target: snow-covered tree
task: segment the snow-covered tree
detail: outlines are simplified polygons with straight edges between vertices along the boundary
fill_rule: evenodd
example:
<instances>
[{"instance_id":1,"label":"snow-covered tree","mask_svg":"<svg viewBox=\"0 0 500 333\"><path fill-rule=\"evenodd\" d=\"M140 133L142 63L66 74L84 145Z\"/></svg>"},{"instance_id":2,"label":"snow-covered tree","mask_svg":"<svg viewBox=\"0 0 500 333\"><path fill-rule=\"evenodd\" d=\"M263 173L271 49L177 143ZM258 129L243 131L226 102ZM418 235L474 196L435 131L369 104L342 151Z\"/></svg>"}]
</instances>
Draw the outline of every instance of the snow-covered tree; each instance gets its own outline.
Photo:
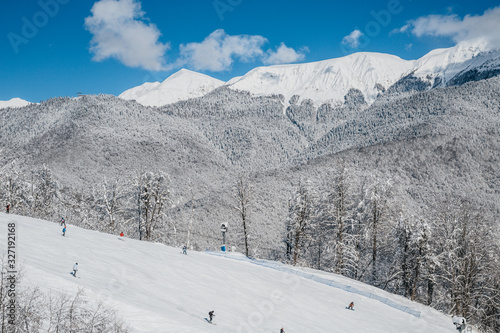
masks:
<instances>
[{"instance_id":1,"label":"snow-covered tree","mask_svg":"<svg viewBox=\"0 0 500 333\"><path fill-rule=\"evenodd\" d=\"M293 195L289 202L289 214L286 226L287 233L285 239L287 247L291 249L292 255L291 263L295 266L298 262L301 255L306 249L306 243L310 240L314 209L314 198L310 188L311 184L308 183L304 185L301 181L297 190Z\"/></svg>"},{"instance_id":2,"label":"snow-covered tree","mask_svg":"<svg viewBox=\"0 0 500 333\"><path fill-rule=\"evenodd\" d=\"M55 216L55 203L59 195L57 182L55 180L50 169L45 165L34 172L34 177L33 209L34 216L50 220Z\"/></svg>"},{"instance_id":3,"label":"snow-covered tree","mask_svg":"<svg viewBox=\"0 0 500 333\"><path fill-rule=\"evenodd\" d=\"M2 198L3 207L10 205L10 211L20 214L27 213L27 207L29 203L29 196L27 183L15 162L14 162L0 170L0 198Z\"/></svg>"},{"instance_id":4,"label":"snow-covered tree","mask_svg":"<svg viewBox=\"0 0 500 333\"><path fill-rule=\"evenodd\" d=\"M161 223L164 216L164 205L168 203L170 193L169 184L169 177L164 172L160 171L156 173L148 172L141 173L135 180L134 188L137 187L138 208L140 217L139 228L140 239L152 240L160 236L155 234Z\"/></svg>"},{"instance_id":5,"label":"snow-covered tree","mask_svg":"<svg viewBox=\"0 0 500 333\"><path fill-rule=\"evenodd\" d=\"M238 179L234 189L234 200L235 204L233 205L234 209L238 212L240 219L241 217L243 232L243 239L245 251L245 254L248 258L249 254L249 248L250 226L249 214L250 208L250 202L252 194L252 189L250 184L241 175Z\"/></svg>"},{"instance_id":6,"label":"snow-covered tree","mask_svg":"<svg viewBox=\"0 0 500 333\"><path fill-rule=\"evenodd\" d=\"M109 181L105 178L101 185L94 189L94 198L96 199L95 206L97 210L101 213L106 222L105 230L111 233L115 233L119 223L118 220L120 214L124 208L122 202L125 196L123 186L118 178L113 181Z\"/></svg>"}]
</instances>

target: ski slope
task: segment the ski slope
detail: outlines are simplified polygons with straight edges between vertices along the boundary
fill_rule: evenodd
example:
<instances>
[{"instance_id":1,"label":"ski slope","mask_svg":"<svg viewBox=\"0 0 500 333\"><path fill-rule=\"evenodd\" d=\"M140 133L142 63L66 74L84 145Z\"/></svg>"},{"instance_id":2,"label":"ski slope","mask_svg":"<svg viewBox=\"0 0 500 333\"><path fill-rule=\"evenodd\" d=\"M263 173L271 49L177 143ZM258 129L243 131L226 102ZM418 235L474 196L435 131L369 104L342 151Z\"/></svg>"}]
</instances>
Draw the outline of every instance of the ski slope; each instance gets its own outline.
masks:
<instances>
[{"instance_id":1,"label":"ski slope","mask_svg":"<svg viewBox=\"0 0 500 333\"><path fill-rule=\"evenodd\" d=\"M239 254L214 252L188 252L187 256L182 254L180 249L82 229L68 223L66 237L62 237L60 224L0 212L0 248L3 256L7 251L7 223L16 223L17 259L24 271L23 284L39 286L42 290L74 292L82 286L88 296L105 300L106 304L115 308L135 332L163 333L214 332L278 332L282 326L286 333L370 332L374 333L403 332L455 332L451 318L435 310L347 278L310 269L298 268L264 260L250 260ZM214 325L207 324L205 320L210 310L215 310ZM75 262L79 264L78 278L74 278L70 273ZM355 312L344 309L352 300L355 304ZM400 307L411 309L413 314L402 311Z\"/></svg>"}]
</instances>

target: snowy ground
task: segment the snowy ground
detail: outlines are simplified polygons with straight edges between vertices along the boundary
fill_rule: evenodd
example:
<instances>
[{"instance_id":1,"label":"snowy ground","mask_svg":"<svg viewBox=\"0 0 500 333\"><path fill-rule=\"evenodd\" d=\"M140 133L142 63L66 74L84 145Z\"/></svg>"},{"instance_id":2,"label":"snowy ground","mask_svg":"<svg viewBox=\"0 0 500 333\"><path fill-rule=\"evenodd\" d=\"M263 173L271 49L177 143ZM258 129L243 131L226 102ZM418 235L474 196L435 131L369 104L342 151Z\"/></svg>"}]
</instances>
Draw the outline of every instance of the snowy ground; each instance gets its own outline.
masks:
<instances>
[{"instance_id":1,"label":"snowy ground","mask_svg":"<svg viewBox=\"0 0 500 333\"><path fill-rule=\"evenodd\" d=\"M107 304L115 308L135 332L175 332L180 333L197 332L278 332L282 326L287 333L371 332L375 333L402 332L456 332L451 318L435 310L344 277L308 269L296 268L273 262L249 260L239 254L232 254L188 252L186 257L179 249L81 229L68 224L66 237L62 237L60 224L0 213L0 254L5 255L7 248L7 223L16 222L17 259L24 271L23 283L38 286L46 290L74 292L82 286L88 296L104 298ZM204 319L210 310L215 310L214 325L207 324ZM75 262L79 264L79 278L74 278L70 273ZM352 300L355 304L355 312L344 309ZM404 312L395 307L407 308L420 316ZM376 295L379 299L366 297L367 294ZM325 285L324 281L330 281L334 286ZM352 288L351 292L344 290L346 286ZM393 306L383 303L384 298Z\"/></svg>"}]
</instances>

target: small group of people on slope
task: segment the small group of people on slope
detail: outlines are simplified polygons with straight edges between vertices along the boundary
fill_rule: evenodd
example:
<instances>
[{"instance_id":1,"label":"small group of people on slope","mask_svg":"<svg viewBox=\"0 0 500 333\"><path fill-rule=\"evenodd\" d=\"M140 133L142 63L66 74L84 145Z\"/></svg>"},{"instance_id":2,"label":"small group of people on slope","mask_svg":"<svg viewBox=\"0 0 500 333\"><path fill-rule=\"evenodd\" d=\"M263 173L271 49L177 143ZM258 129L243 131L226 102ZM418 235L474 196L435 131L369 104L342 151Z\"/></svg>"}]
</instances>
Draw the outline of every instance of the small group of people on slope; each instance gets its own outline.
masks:
<instances>
[{"instance_id":1,"label":"small group of people on slope","mask_svg":"<svg viewBox=\"0 0 500 333\"><path fill-rule=\"evenodd\" d=\"M214 310L213 310L208 313L209 317L209 322L212 323L212 320L215 315L214 312ZM354 302L350 302L349 307L348 305L347 309L354 310L353 308L354 306ZM283 326L280 330L280 333L285 333Z\"/></svg>"},{"instance_id":2,"label":"small group of people on slope","mask_svg":"<svg viewBox=\"0 0 500 333\"><path fill-rule=\"evenodd\" d=\"M64 217L62 217L60 221L60 226L63 226L62 232L62 236L65 236L67 226L66 225L66 221Z\"/></svg>"}]
</instances>

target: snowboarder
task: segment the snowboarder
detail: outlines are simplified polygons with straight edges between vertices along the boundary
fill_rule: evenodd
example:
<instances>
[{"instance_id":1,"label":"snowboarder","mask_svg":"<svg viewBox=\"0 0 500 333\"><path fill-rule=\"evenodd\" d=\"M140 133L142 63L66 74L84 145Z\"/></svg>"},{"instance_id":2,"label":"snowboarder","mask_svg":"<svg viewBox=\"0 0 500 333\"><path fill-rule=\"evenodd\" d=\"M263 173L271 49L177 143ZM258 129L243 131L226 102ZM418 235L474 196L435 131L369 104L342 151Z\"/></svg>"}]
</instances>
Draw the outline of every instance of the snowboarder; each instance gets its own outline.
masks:
<instances>
[{"instance_id":1,"label":"snowboarder","mask_svg":"<svg viewBox=\"0 0 500 333\"><path fill-rule=\"evenodd\" d=\"M347 308L347 309L354 310L353 308L354 304L354 302L351 302Z\"/></svg>"},{"instance_id":2,"label":"snowboarder","mask_svg":"<svg viewBox=\"0 0 500 333\"><path fill-rule=\"evenodd\" d=\"M76 274L78 270L78 263L74 263L76 264L73 266L73 276L76 277Z\"/></svg>"},{"instance_id":3,"label":"snowboarder","mask_svg":"<svg viewBox=\"0 0 500 333\"><path fill-rule=\"evenodd\" d=\"M10 206L10 204L7 204L6 207L6 213L9 214Z\"/></svg>"},{"instance_id":4,"label":"snowboarder","mask_svg":"<svg viewBox=\"0 0 500 333\"><path fill-rule=\"evenodd\" d=\"M182 249L182 253L186 255L187 255L187 247L184 245Z\"/></svg>"},{"instance_id":5,"label":"snowboarder","mask_svg":"<svg viewBox=\"0 0 500 333\"><path fill-rule=\"evenodd\" d=\"M212 320L215 315L214 312L214 310L213 310L208 313L209 317L209 322L212 323Z\"/></svg>"},{"instance_id":6,"label":"snowboarder","mask_svg":"<svg viewBox=\"0 0 500 333\"><path fill-rule=\"evenodd\" d=\"M285 333L284 329L282 328L281 327L280 333Z\"/></svg>"},{"instance_id":7,"label":"snowboarder","mask_svg":"<svg viewBox=\"0 0 500 333\"><path fill-rule=\"evenodd\" d=\"M65 236L66 228L66 226L65 226L62 231L62 236Z\"/></svg>"}]
</instances>

